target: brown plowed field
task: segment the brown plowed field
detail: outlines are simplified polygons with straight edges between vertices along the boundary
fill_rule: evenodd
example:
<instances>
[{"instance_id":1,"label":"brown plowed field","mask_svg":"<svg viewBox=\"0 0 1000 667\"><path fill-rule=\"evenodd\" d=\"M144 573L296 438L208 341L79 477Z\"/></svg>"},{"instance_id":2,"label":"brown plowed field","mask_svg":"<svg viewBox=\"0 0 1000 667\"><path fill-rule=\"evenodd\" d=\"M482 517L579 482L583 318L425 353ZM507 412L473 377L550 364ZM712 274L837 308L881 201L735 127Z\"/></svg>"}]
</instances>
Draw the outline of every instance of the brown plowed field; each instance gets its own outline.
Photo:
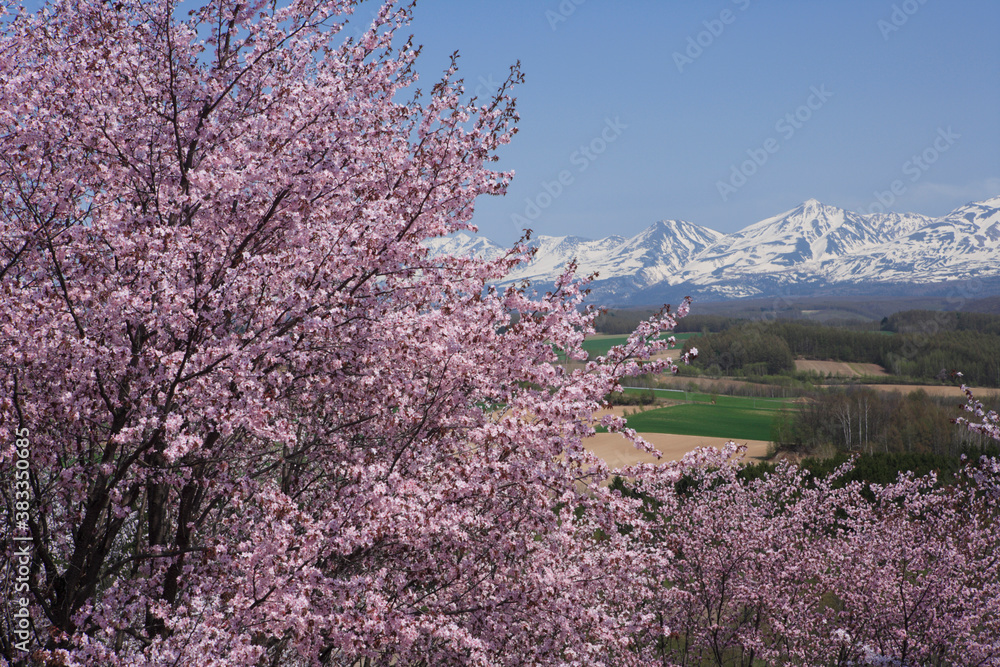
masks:
<instances>
[{"instance_id":1,"label":"brown plowed field","mask_svg":"<svg viewBox=\"0 0 1000 667\"><path fill-rule=\"evenodd\" d=\"M654 463L680 460L685 454L697 448L709 446L721 449L725 443L732 439L725 438L655 433L640 433L641 437L658 449L664 456L660 459L639 450L622 435L611 433L599 433L584 441L584 446L603 460L614 470L639 463ZM615 406L610 409L600 410L594 414L595 422L599 422L601 417L610 413L621 417L626 412L632 414L659 406ZM736 442L748 445L747 458L765 458L769 442L737 439Z\"/></svg>"},{"instance_id":2,"label":"brown plowed field","mask_svg":"<svg viewBox=\"0 0 1000 667\"><path fill-rule=\"evenodd\" d=\"M652 463L679 460L687 453L699 447L712 446L720 449L730 439L722 438L652 433L639 434L663 454L663 458L658 460L651 455L636 449L634 445L620 434L600 433L584 441L585 447L603 460L614 470L639 463ZM747 444L747 458L762 458L766 456L769 443L761 441L752 441L736 440L741 444Z\"/></svg>"},{"instance_id":3,"label":"brown plowed field","mask_svg":"<svg viewBox=\"0 0 1000 667\"><path fill-rule=\"evenodd\" d=\"M795 371L811 371L826 375L853 377L862 376L883 376L888 375L884 368L876 364L864 363L795 359Z\"/></svg>"}]
</instances>

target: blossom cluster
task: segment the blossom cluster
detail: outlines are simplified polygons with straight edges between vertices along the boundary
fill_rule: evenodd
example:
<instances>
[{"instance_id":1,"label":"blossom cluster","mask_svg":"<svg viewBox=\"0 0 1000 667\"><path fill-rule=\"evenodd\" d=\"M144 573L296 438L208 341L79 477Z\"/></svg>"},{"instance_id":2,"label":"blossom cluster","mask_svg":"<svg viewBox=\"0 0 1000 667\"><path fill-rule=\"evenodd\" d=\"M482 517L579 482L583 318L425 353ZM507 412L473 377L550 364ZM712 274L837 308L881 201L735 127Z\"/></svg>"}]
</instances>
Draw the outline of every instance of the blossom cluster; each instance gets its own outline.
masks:
<instances>
[{"instance_id":1,"label":"blossom cluster","mask_svg":"<svg viewBox=\"0 0 1000 667\"><path fill-rule=\"evenodd\" d=\"M732 443L726 449L697 451L678 465L637 472L627 491L644 499L647 507L649 557L659 563L646 572L648 587L640 598L650 624L640 653L650 663L675 664L954 665L990 665L1000 663L1000 567L995 556L1000 548L995 492L998 468L993 458L966 467L958 483L940 487L932 474L922 479L903 474L894 484L882 485L843 482L853 463L847 463L827 478L812 479L807 471L785 462L772 474L742 480L741 448Z\"/></svg>"}]
</instances>

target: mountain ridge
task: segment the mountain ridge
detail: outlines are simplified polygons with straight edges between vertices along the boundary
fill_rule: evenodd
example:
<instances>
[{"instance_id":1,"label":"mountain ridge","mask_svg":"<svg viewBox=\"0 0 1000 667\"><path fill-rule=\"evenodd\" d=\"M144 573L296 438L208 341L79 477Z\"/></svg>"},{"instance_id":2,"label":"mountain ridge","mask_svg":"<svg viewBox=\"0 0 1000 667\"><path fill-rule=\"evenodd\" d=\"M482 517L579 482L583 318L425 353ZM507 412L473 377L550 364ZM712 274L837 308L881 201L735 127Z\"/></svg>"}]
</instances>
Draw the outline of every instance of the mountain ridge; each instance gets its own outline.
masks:
<instances>
[{"instance_id":1,"label":"mountain ridge","mask_svg":"<svg viewBox=\"0 0 1000 667\"><path fill-rule=\"evenodd\" d=\"M867 285L882 291L894 285L929 285L1000 277L1000 196L964 205L939 218L913 213L858 213L810 199L789 210L726 234L683 220L659 220L632 237L612 236L594 240L573 236L538 236L529 243L537 248L534 260L516 268L502 283L506 284L527 279L541 289L553 283L570 260L577 260L579 275L599 274L591 285L591 296L597 303L621 305L658 301L660 295L675 299L677 290L715 298L765 297L782 294L809 294L827 291L855 292ZM432 254L477 255L489 259L507 251L501 246L481 236L464 233L427 242Z\"/></svg>"}]
</instances>

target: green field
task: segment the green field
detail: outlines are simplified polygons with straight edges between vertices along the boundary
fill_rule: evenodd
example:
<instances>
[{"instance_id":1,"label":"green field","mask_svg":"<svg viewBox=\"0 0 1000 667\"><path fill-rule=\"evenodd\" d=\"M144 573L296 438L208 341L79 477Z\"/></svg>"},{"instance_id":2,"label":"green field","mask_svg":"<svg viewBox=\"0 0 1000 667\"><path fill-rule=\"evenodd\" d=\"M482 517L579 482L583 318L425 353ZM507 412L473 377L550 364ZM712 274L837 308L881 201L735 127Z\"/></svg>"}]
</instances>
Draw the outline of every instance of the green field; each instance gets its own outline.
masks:
<instances>
[{"instance_id":1,"label":"green field","mask_svg":"<svg viewBox=\"0 0 1000 667\"><path fill-rule=\"evenodd\" d=\"M629 335L596 335L587 338L583 343L583 347L588 353L591 359L607 354L612 346L624 344L627 340ZM693 332L673 334L678 342L678 348L682 347L681 343L689 338L702 335L701 333ZM670 334L661 334L661 338L668 338Z\"/></svg>"},{"instance_id":2,"label":"green field","mask_svg":"<svg viewBox=\"0 0 1000 667\"><path fill-rule=\"evenodd\" d=\"M771 441L776 420L786 411L795 408L791 399L773 399L721 396L715 397L716 403L712 404L713 396L692 392L657 392L657 396L690 402L646 411L626 418L629 426L640 432L664 433L700 436Z\"/></svg>"}]
</instances>

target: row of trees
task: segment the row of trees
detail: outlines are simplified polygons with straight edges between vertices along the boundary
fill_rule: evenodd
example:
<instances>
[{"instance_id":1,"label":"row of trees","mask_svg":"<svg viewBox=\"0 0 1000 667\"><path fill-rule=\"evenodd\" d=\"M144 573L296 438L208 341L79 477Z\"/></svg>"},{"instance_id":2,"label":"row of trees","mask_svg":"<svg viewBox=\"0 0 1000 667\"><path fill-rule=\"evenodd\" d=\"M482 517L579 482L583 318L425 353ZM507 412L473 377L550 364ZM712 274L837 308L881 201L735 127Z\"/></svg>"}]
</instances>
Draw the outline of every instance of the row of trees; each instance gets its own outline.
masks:
<instances>
[{"instance_id":1,"label":"row of trees","mask_svg":"<svg viewBox=\"0 0 1000 667\"><path fill-rule=\"evenodd\" d=\"M842 451L897 453L926 453L955 456L976 451L986 444L985 436L955 429L955 405L952 399L934 398L921 391L908 393L878 391L864 386L852 386L811 393L799 410L787 413L787 417L779 421L774 438L781 448L799 452L820 452L831 446Z\"/></svg>"},{"instance_id":2,"label":"row of trees","mask_svg":"<svg viewBox=\"0 0 1000 667\"><path fill-rule=\"evenodd\" d=\"M891 373L905 379L958 381L950 372L960 369L966 382L991 387L1000 386L1000 334L987 330L933 328L933 332L912 331L896 334L854 330L792 321L756 322L744 321L724 328L721 332L688 340L684 349L695 347L699 350L699 367L728 375L771 375L793 370L795 357L878 364ZM982 318L969 318L967 323L982 324Z\"/></svg>"},{"instance_id":3,"label":"row of trees","mask_svg":"<svg viewBox=\"0 0 1000 667\"><path fill-rule=\"evenodd\" d=\"M783 321L809 325L848 329L856 331L870 331L879 330L897 333L911 333L929 335L944 331L974 331L1000 335L1000 315L980 312L933 310L902 310L883 318L879 324L868 318L870 314L859 312L855 319L845 319L837 323L827 318L822 324L809 321L798 307L776 312L772 309L763 308L752 313L749 307L732 314L695 314L678 324L677 332L717 332L752 321ZM637 324L653 315L655 311L648 309L626 309L604 311L595 322L595 329L601 334L626 334L632 332ZM837 303L837 309L844 309L847 305ZM818 309L824 304L812 304Z\"/></svg>"},{"instance_id":4,"label":"row of trees","mask_svg":"<svg viewBox=\"0 0 1000 667\"><path fill-rule=\"evenodd\" d=\"M908 310L895 313L884 318L880 325L882 330L900 333L934 334L943 331L972 331L1000 335L1000 315L988 313L953 311Z\"/></svg>"},{"instance_id":5,"label":"row of trees","mask_svg":"<svg viewBox=\"0 0 1000 667\"><path fill-rule=\"evenodd\" d=\"M698 366L716 374L731 375L774 375L794 370L794 356L790 347L784 339L765 325L747 322L740 326L729 328L722 332L690 339L685 343L684 350L696 348L698 352Z\"/></svg>"},{"instance_id":6,"label":"row of trees","mask_svg":"<svg viewBox=\"0 0 1000 667\"><path fill-rule=\"evenodd\" d=\"M609 310L601 313L595 321L595 330L602 334L627 334L632 332L639 323L654 315L655 311L651 309L633 309L629 310ZM677 332L720 332L742 321L729 316L693 314L678 324Z\"/></svg>"},{"instance_id":7,"label":"row of trees","mask_svg":"<svg viewBox=\"0 0 1000 667\"><path fill-rule=\"evenodd\" d=\"M688 304L641 322L626 344L571 372L558 359L586 359L582 343L596 315L582 306L585 286L567 273L550 294L489 287L530 255L522 243L498 260L428 256L424 240L471 227L475 197L503 194L511 175L487 167L514 132L516 67L494 99L468 100L453 62L436 84L416 91L416 48L396 35L411 19L412 5L386 2L368 29L344 38L345 16L358 2L211 0L180 21L171 2L58 0L35 15L18 9L3 16L0 56L0 464L3 476L0 664L129 667L180 665L661 665L673 662L854 664L889 660L902 665L1000 660L995 496L1000 475L995 460L970 473L963 493L939 494L922 481L903 480L864 505L858 492L812 485L790 466L752 485L739 479L727 453L700 451L681 464L624 469L656 507L609 487L611 472L584 446L594 412L627 374L671 369L671 361L652 358ZM602 422L651 450L616 417ZM678 493L674 483L684 475L700 480L692 493ZM972 424L993 423L981 410Z\"/></svg>"}]
</instances>

